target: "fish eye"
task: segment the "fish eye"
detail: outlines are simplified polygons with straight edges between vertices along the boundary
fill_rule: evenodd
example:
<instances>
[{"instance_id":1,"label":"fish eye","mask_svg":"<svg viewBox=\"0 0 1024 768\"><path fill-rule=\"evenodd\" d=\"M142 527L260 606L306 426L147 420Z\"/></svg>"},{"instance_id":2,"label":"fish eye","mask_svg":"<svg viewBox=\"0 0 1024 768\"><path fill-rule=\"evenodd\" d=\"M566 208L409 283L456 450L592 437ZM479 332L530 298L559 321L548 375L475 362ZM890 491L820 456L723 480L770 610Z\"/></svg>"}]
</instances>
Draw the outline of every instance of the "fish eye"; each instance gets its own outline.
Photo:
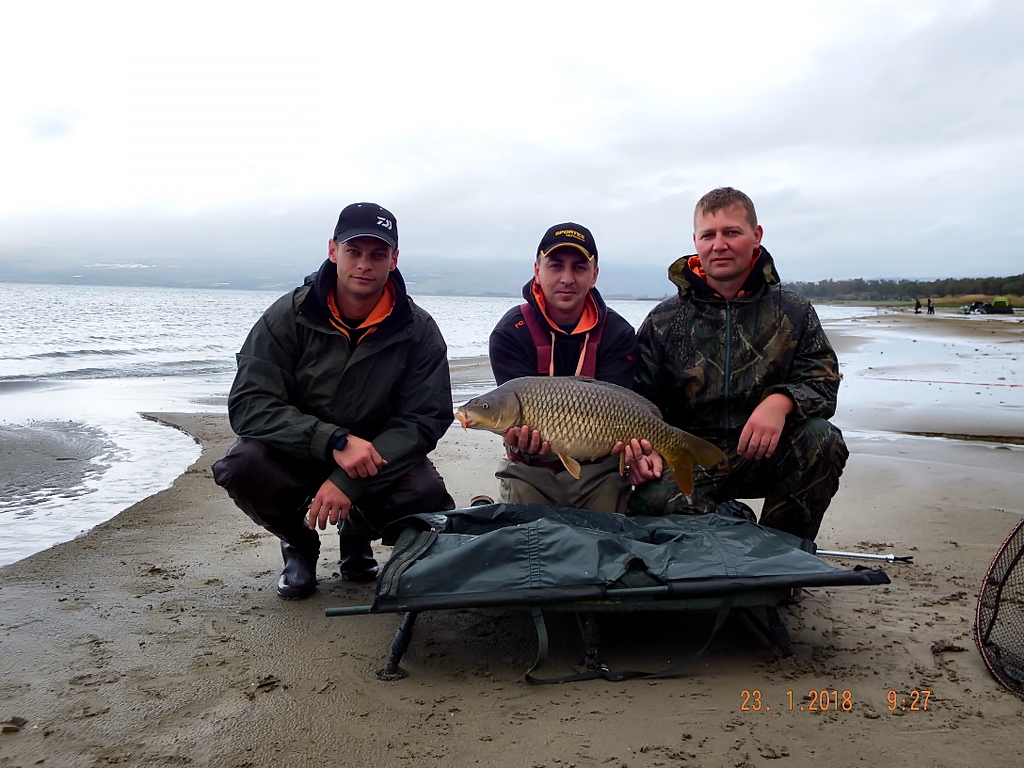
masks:
<instances>
[{"instance_id":1,"label":"fish eye","mask_svg":"<svg viewBox=\"0 0 1024 768\"><path fill-rule=\"evenodd\" d=\"M485 402L481 404L481 408L484 410L488 410L489 408L489 404L486 402Z\"/></svg>"}]
</instances>

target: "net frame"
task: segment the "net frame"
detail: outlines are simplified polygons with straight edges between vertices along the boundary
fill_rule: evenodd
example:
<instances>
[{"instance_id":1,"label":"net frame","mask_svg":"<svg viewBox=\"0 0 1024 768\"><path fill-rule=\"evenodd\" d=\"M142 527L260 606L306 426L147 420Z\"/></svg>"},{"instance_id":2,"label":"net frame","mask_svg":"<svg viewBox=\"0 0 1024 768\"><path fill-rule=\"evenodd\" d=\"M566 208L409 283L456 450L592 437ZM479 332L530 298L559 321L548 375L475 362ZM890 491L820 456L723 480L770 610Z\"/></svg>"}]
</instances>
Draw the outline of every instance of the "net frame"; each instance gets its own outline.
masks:
<instances>
[{"instance_id":1,"label":"net frame","mask_svg":"<svg viewBox=\"0 0 1024 768\"><path fill-rule=\"evenodd\" d=\"M1024 699L1024 519L1011 532L997 552L985 576L978 600L975 623L975 640L986 667L996 680L1015 695Z\"/></svg>"}]
</instances>

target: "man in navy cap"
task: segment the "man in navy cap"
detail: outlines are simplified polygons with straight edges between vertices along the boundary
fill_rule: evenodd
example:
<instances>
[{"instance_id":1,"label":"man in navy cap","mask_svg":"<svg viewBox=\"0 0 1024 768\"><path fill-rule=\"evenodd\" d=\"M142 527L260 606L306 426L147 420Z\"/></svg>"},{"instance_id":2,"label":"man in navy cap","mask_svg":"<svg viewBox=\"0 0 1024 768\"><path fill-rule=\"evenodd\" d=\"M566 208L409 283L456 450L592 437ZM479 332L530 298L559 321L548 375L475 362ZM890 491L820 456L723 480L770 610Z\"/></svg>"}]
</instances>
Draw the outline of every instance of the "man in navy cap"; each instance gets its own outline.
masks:
<instances>
[{"instance_id":1,"label":"man in navy cap","mask_svg":"<svg viewBox=\"0 0 1024 768\"><path fill-rule=\"evenodd\" d=\"M599 269L597 245L590 230L571 221L548 228L539 245L534 266L534 276L523 288L524 303L508 311L491 333L489 347L491 366L497 385L521 376L586 376L632 388L636 350L635 332L627 321L606 305L596 287ZM569 475L561 461L551 456L550 448L538 431L525 424L518 430L510 429L505 437L507 457L496 476L501 480L501 500L514 503L533 503L624 513L630 488L626 479L620 476L618 456L582 463L580 480Z\"/></svg>"},{"instance_id":2,"label":"man in navy cap","mask_svg":"<svg viewBox=\"0 0 1024 768\"><path fill-rule=\"evenodd\" d=\"M357 203L342 210L324 264L299 287L275 302L256 323L237 356L238 370L228 398L229 421L239 438L213 468L215 479L250 518L280 538L284 565L276 593L284 599L305 599L315 591L320 539L315 529L339 525L341 578L353 581L372 581L378 573L370 544L387 523L410 513L453 509L455 505L428 456L452 421L452 399L446 346L435 321L409 298L398 265L398 237L395 216L377 204Z\"/></svg>"}]
</instances>

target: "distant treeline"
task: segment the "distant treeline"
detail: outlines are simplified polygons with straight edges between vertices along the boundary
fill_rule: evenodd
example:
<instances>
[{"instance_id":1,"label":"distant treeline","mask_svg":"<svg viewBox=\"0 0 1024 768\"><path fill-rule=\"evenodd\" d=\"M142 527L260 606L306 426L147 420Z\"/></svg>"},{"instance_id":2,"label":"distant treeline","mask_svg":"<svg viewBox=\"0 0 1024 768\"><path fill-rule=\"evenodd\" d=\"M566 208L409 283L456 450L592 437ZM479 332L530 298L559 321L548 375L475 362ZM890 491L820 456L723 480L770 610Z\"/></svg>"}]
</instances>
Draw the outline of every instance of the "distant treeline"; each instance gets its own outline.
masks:
<instances>
[{"instance_id":1,"label":"distant treeline","mask_svg":"<svg viewBox=\"0 0 1024 768\"><path fill-rule=\"evenodd\" d=\"M824 280L816 282L789 282L786 286L810 299L822 299L860 301L894 300L901 301L929 297L959 296L972 294L1024 296L1024 274L1011 277L1001 277L946 279L930 281L904 280Z\"/></svg>"}]
</instances>

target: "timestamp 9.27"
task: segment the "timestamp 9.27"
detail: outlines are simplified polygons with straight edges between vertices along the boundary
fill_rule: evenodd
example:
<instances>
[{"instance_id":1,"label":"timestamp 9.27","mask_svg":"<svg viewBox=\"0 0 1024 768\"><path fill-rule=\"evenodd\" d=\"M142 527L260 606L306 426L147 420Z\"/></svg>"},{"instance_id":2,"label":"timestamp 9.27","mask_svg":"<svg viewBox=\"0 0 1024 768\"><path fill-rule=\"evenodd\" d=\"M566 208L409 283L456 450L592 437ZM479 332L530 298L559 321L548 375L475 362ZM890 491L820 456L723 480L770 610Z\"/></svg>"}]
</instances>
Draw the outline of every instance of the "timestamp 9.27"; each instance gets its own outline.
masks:
<instances>
[{"instance_id":1,"label":"timestamp 9.27","mask_svg":"<svg viewBox=\"0 0 1024 768\"><path fill-rule=\"evenodd\" d=\"M887 709L891 712L898 711L928 711L928 706L931 695L931 691L914 689L909 691L904 695L895 690L891 689L887 692Z\"/></svg>"}]
</instances>

